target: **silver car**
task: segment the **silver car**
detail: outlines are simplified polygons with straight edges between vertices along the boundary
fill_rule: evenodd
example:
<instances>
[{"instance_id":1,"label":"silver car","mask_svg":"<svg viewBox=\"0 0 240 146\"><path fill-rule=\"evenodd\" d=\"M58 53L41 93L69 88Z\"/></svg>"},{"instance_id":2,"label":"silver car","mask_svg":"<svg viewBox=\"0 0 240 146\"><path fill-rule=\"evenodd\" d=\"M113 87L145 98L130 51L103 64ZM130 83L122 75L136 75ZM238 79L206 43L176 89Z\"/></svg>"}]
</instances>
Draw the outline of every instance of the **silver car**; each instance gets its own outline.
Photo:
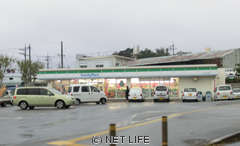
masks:
<instances>
[{"instance_id":1,"label":"silver car","mask_svg":"<svg viewBox=\"0 0 240 146\"><path fill-rule=\"evenodd\" d=\"M197 90L196 88L184 88L184 91L182 93L182 100L183 102L189 100L194 101L198 101Z\"/></svg>"},{"instance_id":2,"label":"silver car","mask_svg":"<svg viewBox=\"0 0 240 146\"><path fill-rule=\"evenodd\" d=\"M240 98L240 88L234 88L233 91L233 96L235 99Z\"/></svg>"},{"instance_id":3,"label":"silver car","mask_svg":"<svg viewBox=\"0 0 240 146\"><path fill-rule=\"evenodd\" d=\"M220 85L216 87L214 91L214 100L230 99L233 99L233 93L231 85Z\"/></svg>"}]
</instances>

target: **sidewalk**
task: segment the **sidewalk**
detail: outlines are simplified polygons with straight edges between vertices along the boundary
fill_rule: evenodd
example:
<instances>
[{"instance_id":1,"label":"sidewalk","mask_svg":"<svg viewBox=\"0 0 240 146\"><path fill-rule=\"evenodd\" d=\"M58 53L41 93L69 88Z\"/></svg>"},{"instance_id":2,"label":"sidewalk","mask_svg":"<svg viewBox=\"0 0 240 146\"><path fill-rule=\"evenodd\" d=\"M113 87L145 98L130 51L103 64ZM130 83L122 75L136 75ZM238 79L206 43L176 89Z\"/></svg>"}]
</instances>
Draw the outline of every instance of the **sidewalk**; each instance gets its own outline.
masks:
<instances>
[{"instance_id":1,"label":"sidewalk","mask_svg":"<svg viewBox=\"0 0 240 146\"><path fill-rule=\"evenodd\" d=\"M108 98L108 100L107 98L108 102L126 102L128 101L124 98ZM177 97L170 97L170 101L180 101L181 99ZM146 99L145 97L145 102L153 102L153 97L147 97Z\"/></svg>"}]
</instances>

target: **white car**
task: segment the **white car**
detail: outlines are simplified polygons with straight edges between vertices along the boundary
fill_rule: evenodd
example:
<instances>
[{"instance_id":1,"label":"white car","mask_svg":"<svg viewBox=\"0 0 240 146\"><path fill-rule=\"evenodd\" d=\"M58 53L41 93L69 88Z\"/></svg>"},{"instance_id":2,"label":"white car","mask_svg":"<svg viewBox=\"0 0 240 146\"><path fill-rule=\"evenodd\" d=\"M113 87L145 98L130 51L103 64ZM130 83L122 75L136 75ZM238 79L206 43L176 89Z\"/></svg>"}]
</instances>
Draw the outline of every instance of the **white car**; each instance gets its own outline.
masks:
<instances>
[{"instance_id":1,"label":"white car","mask_svg":"<svg viewBox=\"0 0 240 146\"><path fill-rule=\"evenodd\" d=\"M240 98L240 88L234 88L233 91L233 95L235 99Z\"/></svg>"},{"instance_id":2,"label":"white car","mask_svg":"<svg viewBox=\"0 0 240 146\"><path fill-rule=\"evenodd\" d=\"M156 86L154 90L154 102L159 101L164 101L162 100L169 101L169 92L167 87L165 86Z\"/></svg>"},{"instance_id":3,"label":"white car","mask_svg":"<svg viewBox=\"0 0 240 146\"><path fill-rule=\"evenodd\" d=\"M216 87L214 91L214 100L229 99L233 99L233 93L231 85L220 85Z\"/></svg>"},{"instance_id":4,"label":"white car","mask_svg":"<svg viewBox=\"0 0 240 146\"><path fill-rule=\"evenodd\" d=\"M193 101L191 100L198 101L197 90L196 88L184 88L184 91L182 93L182 100L183 102L189 100L190 100Z\"/></svg>"},{"instance_id":5,"label":"white car","mask_svg":"<svg viewBox=\"0 0 240 146\"><path fill-rule=\"evenodd\" d=\"M94 86L79 84L73 84L72 86L71 84L68 90L68 94L74 97L76 101L74 102L77 104L89 102L94 102L98 104L101 103L101 104L105 104L107 102L107 98L105 94L101 91L95 87Z\"/></svg>"},{"instance_id":6,"label":"white car","mask_svg":"<svg viewBox=\"0 0 240 146\"><path fill-rule=\"evenodd\" d=\"M131 101L142 101L143 103L144 100L143 93L141 88L131 88L129 94L128 100Z\"/></svg>"}]
</instances>

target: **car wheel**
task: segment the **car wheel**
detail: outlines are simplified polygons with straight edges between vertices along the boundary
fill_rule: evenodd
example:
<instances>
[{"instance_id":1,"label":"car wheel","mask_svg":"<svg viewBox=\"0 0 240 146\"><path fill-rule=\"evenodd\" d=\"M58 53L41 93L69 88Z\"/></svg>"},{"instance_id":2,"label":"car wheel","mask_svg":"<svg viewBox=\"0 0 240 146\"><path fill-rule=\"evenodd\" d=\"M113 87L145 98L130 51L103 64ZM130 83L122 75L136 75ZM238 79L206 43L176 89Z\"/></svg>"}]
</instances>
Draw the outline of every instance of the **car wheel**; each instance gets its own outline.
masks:
<instances>
[{"instance_id":1,"label":"car wheel","mask_svg":"<svg viewBox=\"0 0 240 146\"><path fill-rule=\"evenodd\" d=\"M36 107L33 106L30 106L29 109L32 110Z\"/></svg>"},{"instance_id":2,"label":"car wheel","mask_svg":"<svg viewBox=\"0 0 240 146\"><path fill-rule=\"evenodd\" d=\"M76 99L75 103L77 104L75 105L80 105L81 103L80 99Z\"/></svg>"},{"instance_id":3,"label":"car wheel","mask_svg":"<svg viewBox=\"0 0 240 146\"><path fill-rule=\"evenodd\" d=\"M65 103L61 100L58 100L55 105L58 109L61 109L65 107Z\"/></svg>"},{"instance_id":4,"label":"car wheel","mask_svg":"<svg viewBox=\"0 0 240 146\"><path fill-rule=\"evenodd\" d=\"M28 103L24 101L22 101L19 103L19 107L23 110L26 110L28 107Z\"/></svg>"},{"instance_id":5,"label":"car wheel","mask_svg":"<svg viewBox=\"0 0 240 146\"><path fill-rule=\"evenodd\" d=\"M101 98L100 100L101 104L105 104L106 103L106 99L105 98Z\"/></svg>"},{"instance_id":6,"label":"car wheel","mask_svg":"<svg viewBox=\"0 0 240 146\"><path fill-rule=\"evenodd\" d=\"M182 101L183 102L185 102L184 98Z\"/></svg>"}]
</instances>

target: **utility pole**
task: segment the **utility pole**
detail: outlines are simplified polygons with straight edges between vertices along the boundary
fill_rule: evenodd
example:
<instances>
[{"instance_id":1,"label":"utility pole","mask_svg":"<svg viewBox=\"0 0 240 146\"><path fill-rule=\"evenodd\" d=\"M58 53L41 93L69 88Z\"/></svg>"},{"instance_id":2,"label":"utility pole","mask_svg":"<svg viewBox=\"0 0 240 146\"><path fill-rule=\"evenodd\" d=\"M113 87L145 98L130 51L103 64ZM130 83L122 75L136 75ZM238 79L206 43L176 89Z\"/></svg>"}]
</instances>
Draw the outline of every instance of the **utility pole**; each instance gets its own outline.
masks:
<instances>
[{"instance_id":1,"label":"utility pole","mask_svg":"<svg viewBox=\"0 0 240 146\"><path fill-rule=\"evenodd\" d=\"M46 64L46 68L49 69L50 67L50 62L52 57L55 57L53 56L49 56L48 54L45 56L38 56L36 57L42 58L44 59L40 59L47 62L44 64Z\"/></svg>"},{"instance_id":2,"label":"utility pole","mask_svg":"<svg viewBox=\"0 0 240 146\"><path fill-rule=\"evenodd\" d=\"M173 57L175 54L175 52L174 52L177 48L176 49L173 41L172 44L170 46L170 50L174 51L173 52Z\"/></svg>"},{"instance_id":3,"label":"utility pole","mask_svg":"<svg viewBox=\"0 0 240 146\"><path fill-rule=\"evenodd\" d=\"M26 43L24 48L20 48L19 50L24 52L20 52L18 53L24 56L24 60L26 63L27 57L27 50Z\"/></svg>"},{"instance_id":4,"label":"utility pole","mask_svg":"<svg viewBox=\"0 0 240 146\"><path fill-rule=\"evenodd\" d=\"M30 43L28 48L29 50L29 61L31 64L31 48Z\"/></svg>"},{"instance_id":5,"label":"utility pole","mask_svg":"<svg viewBox=\"0 0 240 146\"><path fill-rule=\"evenodd\" d=\"M63 68L63 41L61 41L61 68Z\"/></svg>"},{"instance_id":6,"label":"utility pole","mask_svg":"<svg viewBox=\"0 0 240 146\"><path fill-rule=\"evenodd\" d=\"M49 62L50 56L47 55L46 57L47 65L47 69L49 69Z\"/></svg>"}]
</instances>

